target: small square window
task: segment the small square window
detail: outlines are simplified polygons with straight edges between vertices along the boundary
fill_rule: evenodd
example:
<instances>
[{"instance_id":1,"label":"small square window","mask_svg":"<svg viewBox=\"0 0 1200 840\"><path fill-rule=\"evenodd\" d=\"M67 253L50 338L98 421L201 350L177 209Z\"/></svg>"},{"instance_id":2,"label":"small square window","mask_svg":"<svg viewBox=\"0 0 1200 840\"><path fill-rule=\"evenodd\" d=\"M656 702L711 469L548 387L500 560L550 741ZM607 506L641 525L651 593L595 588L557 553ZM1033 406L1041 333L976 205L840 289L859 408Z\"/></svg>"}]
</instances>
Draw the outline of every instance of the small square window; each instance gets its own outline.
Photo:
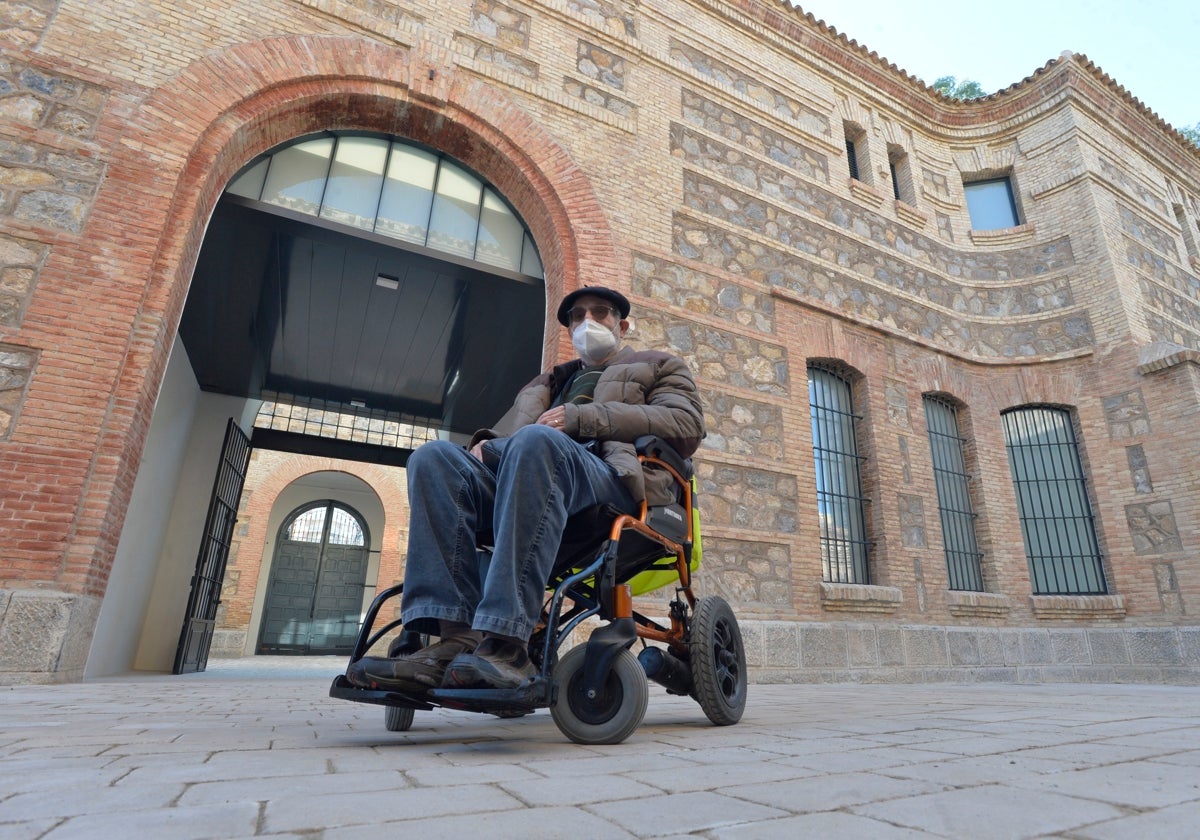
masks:
<instances>
[{"instance_id":1,"label":"small square window","mask_svg":"<svg viewBox=\"0 0 1200 840\"><path fill-rule=\"evenodd\" d=\"M972 228L976 230L993 230L1014 227L1020 224L1010 178L1006 177L963 183Z\"/></svg>"}]
</instances>

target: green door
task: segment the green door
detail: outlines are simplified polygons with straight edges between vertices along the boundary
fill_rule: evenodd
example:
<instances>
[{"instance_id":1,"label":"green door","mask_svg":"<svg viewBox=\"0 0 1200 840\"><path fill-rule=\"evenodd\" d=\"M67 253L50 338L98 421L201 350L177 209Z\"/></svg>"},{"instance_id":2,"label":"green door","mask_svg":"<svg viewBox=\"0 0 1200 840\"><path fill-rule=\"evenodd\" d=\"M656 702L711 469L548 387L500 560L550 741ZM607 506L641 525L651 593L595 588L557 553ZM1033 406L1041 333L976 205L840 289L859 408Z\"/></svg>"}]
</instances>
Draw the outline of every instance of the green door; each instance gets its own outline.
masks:
<instances>
[{"instance_id":1,"label":"green door","mask_svg":"<svg viewBox=\"0 0 1200 840\"><path fill-rule=\"evenodd\" d=\"M288 517L280 531L269 578L257 652L261 654L349 654L353 647L361 615L369 552L365 523L356 512L335 502L327 500L304 506Z\"/></svg>"}]
</instances>

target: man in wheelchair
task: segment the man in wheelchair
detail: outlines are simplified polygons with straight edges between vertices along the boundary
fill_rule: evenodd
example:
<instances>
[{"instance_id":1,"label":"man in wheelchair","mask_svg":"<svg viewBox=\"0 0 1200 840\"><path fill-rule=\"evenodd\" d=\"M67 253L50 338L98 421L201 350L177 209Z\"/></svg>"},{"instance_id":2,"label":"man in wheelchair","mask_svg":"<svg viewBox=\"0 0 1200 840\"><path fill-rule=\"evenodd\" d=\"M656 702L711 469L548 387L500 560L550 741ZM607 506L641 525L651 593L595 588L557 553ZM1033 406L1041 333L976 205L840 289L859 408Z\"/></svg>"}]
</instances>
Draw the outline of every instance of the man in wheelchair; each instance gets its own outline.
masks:
<instances>
[{"instance_id":1,"label":"man in wheelchair","mask_svg":"<svg viewBox=\"0 0 1200 840\"><path fill-rule=\"evenodd\" d=\"M558 321L569 330L578 358L540 375L518 393L514 404L494 428L478 431L466 449L445 441L429 441L412 454L407 465L411 518L401 614L405 631L438 636L436 642L413 652L390 657L363 656L350 664L345 677L354 686L418 696L435 689L513 689L537 674L528 654L528 641L535 630L568 518L601 505L633 515L644 500L650 505L667 504L675 499L675 481L667 471L641 465L633 441L651 434L665 441L685 460L694 453L705 433L702 408L693 377L682 359L664 352L635 350L623 344L631 304L616 290L593 285L566 295L557 312ZM477 549L481 534L490 533L491 561L479 563Z\"/></svg>"}]
</instances>

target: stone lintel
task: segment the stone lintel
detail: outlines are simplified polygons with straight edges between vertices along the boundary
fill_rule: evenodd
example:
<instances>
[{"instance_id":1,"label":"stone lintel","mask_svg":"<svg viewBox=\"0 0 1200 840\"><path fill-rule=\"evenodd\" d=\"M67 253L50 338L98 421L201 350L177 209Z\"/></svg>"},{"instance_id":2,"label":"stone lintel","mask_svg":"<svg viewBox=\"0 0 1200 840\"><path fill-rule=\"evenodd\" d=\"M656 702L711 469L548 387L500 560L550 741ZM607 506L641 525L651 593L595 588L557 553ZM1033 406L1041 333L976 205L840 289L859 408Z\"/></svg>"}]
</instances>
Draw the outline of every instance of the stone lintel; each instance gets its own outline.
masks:
<instances>
[{"instance_id":1,"label":"stone lintel","mask_svg":"<svg viewBox=\"0 0 1200 840\"><path fill-rule=\"evenodd\" d=\"M859 180L854 178L849 178L849 188L852 195L858 199L871 206L877 208L881 206L884 200L884 195L868 184Z\"/></svg>"},{"instance_id":2,"label":"stone lintel","mask_svg":"<svg viewBox=\"0 0 1200 840\"><path fill-rule=\"evenodd\" d=\"M1032 612L1038 619L1057 620L1121 620L1127 615L1123 595L1068 595L1038 596L1030 596Z\"/></svg>"},{"instance_id":3,"label":"stone lintel","mask_svg":"<svg viewBox=\"0 0 1200 840\"><path fill-rule=\"evenodd\" d=\"M971 241L976 245L1010 246L1033 239L1037 229L1032 222L1017 226L994 230L969 230Z\"/></svg>"},{"instance_id":4,"label":"stone lintel","mask_svg":"<svg viewBox=\"0 0 1200 840\"><path fill-rule=\"evenodd\" d=\"M896 611L902 602L902 593L900 588L870 585L833 583L823 582L818 585L822 608L827 611L866 613L891 613Z\"/></svg>"}]
</instances>

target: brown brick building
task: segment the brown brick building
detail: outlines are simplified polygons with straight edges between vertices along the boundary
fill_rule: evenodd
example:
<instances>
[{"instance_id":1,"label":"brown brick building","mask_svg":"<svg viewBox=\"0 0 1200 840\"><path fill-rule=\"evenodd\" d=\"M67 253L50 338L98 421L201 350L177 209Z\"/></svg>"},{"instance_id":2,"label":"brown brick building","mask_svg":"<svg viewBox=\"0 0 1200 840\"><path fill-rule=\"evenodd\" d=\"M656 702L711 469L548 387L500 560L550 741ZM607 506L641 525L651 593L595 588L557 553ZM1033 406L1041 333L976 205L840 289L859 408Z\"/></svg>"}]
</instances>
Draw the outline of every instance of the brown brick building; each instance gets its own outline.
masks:
<instances>
[{"instance_id":1,"label":"brown brick building","mask_svg":"<svg viewBox=\"0 0 1200 840\"><path fill-rule=\"evenodd\" d=\"M405 498L395 469L410 437L374 438L399 426L457 435L504 401L504 390L571 352L551 314L564 292L592 282L624 288L635 303L635 344L669 347L691 361L706 397L711 431L700 458L705 524L704 588L726 594L739 614L755 679L1192 681L1200 674L1200 425L1200 153L1084 57L1065 54L1010 88L976 102L949 101L801 11L770 0L265 0L210 3L32 0L0 9L0 684L61 681L137 668L168 670L179 646L194 667L214 626L197 612L197 641L180 642L197 562L223 534L236 540L217 640L226 653L253 652L283 568L283 539L316 503L346 527L309 540L338 556L355 554L359 592L395 579L402 564ZM250 436L255 465L245 496L215 478L228 419ZM304 435L260 406L290 406L324 419Z\"/></svg>"}]
</instances>

